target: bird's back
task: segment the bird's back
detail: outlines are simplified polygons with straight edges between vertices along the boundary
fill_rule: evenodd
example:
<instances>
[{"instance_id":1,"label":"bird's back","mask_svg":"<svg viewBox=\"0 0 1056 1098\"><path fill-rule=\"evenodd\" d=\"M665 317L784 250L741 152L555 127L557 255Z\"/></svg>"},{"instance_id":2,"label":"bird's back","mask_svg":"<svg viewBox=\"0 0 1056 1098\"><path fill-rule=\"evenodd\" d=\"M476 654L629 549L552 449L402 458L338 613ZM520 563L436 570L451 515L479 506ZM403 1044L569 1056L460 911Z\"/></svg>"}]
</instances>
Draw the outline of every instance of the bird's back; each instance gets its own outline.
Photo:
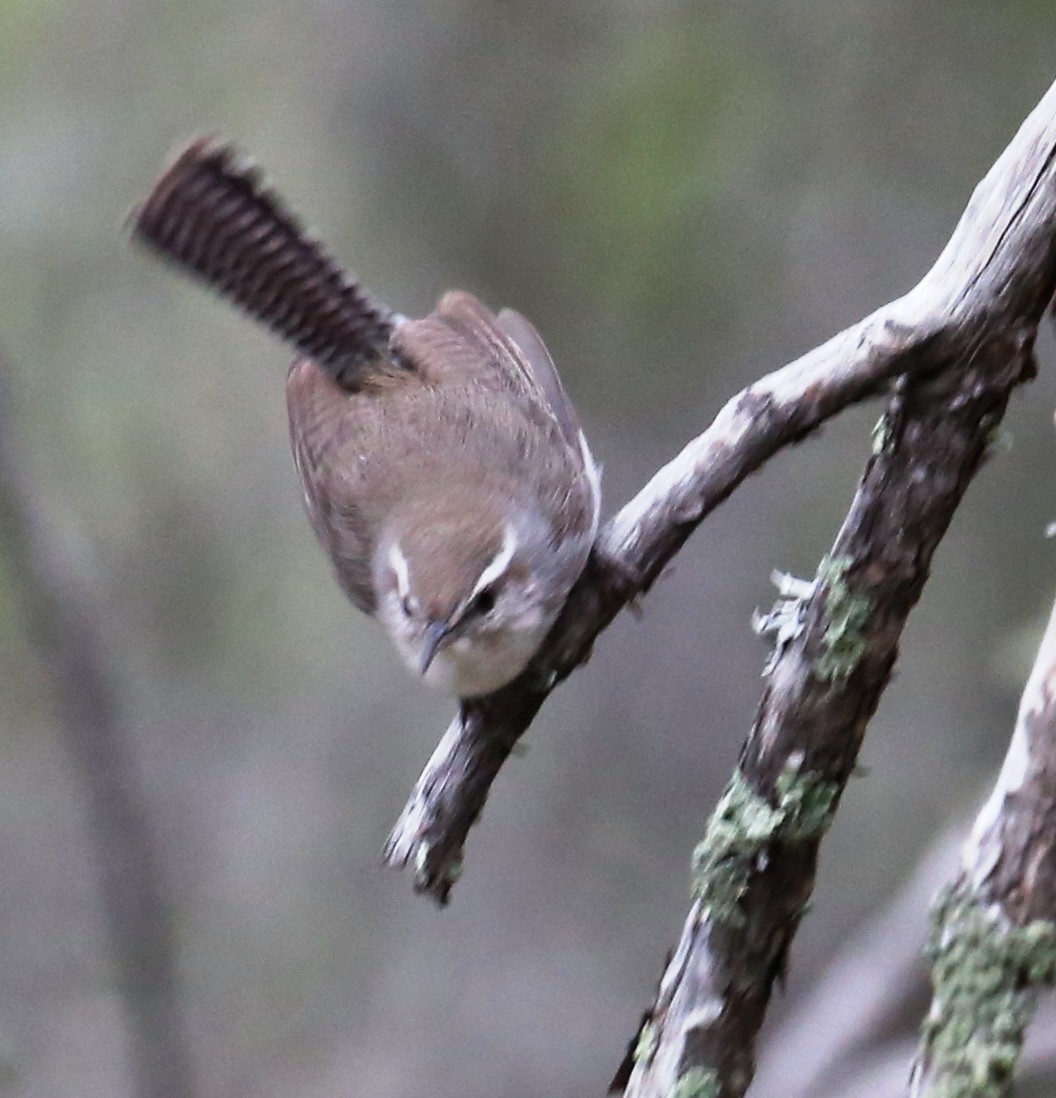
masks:
<instances>
[{"instance_id":1,"label":"bird's back","mask_svg":"<svg viewBox=\"0 0 1056 1098\"><path fill-rule=\"evenodd\" d=\"M479 302L466 293L451 293L427 317L403 322L392 339L392 357L352 392L338 385L308 358L294 361L287 384L291 439L312 525L333 559L338 580L357 606L371 613L375 609L371 565L382 524L402 500L420 499L419 507L430 506L423 493L445 492L467 509L485 503L538 508L552 524L555 545L572 535L588 536L596 520L597 503L588 452L580 441L578 422L549 359L539 367Z\"/></svg>"}]
</instances>

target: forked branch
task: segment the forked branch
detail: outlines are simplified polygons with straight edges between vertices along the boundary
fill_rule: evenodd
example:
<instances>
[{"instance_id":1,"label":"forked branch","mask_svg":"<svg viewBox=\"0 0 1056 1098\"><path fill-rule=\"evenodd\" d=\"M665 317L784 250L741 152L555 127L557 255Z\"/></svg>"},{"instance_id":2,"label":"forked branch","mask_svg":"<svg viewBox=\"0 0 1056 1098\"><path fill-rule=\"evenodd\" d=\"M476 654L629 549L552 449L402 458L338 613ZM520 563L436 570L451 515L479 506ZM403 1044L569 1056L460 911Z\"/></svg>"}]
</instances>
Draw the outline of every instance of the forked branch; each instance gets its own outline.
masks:
<instances>
[{"instance_id":1,"label":"forked branch","mask_svg":"<svg viewBox=\"0 0 1056 1098\"><path fill-rule=\"evenodd\" d=\"M1056 86L1049 91L975 191L950 240L930 271L913 290L789 365L753 383L725 405L711 426L667 465L600 531L596 552L547 642L522 677L491 697L465 702L424 770L385 848L386 863L413 867L416 888L445 903L460 870L464 843L504 762L554 686L586 660L598 635L630 601L647 590L699 523L778 450L801 439L847 406L879 393L896 377L905 377L870 467L876 477L893 461L909 479L899 490L907 492L917 474L930 470L937 479L953 477L958 489L928 525L926 557L916 570L922 584L930 555L985 447L987 433L1000 417L1010 388L1032 370L1031 351L1037 323L1053 293L1056 268ZM859 697L859 719L865 722L887 678L901 624L920 590L912 584L902 592L901 618L885 627L893 632L874 698ZM952 452L939 456L916 436L949 412L963 429ZM873 482L870 512L885 515L892 488ZM828 586L822 583L807 613L822 621ZM856 583L866 558L853 556L845 571ZM784 764L775 757L766 766L771 783ZM841 561L845 550L838 548L832 560ZM987 390L982 400L972 386Z\"/></svg>"}]
</instances>

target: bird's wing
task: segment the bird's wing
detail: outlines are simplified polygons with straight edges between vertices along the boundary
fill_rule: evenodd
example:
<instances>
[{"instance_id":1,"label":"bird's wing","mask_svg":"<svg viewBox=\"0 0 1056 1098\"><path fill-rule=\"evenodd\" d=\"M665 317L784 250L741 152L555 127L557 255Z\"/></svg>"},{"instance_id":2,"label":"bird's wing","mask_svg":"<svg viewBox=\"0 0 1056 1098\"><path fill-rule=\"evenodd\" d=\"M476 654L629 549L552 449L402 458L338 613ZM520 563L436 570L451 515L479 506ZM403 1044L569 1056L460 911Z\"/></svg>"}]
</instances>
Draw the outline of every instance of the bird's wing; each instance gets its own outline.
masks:
<instances>
[{"instance_id":1,"label":"bird's wing","mask_svg":"<svg viewBox=\"0 0 1056 1098\"><path fill-rule=\"evenodd\" d=\"M304 496L306 510L318 538L331 557L336 579L355 605L371 615L376 609L371 563L373 552L371 533L375 524L367 510L373 502L351 482L361 474L355 455L357 447L350 435L363 420L350 405L372 399L366 395L349 393L324 374L312 359L297 359L291 367L286 387L291 445Z\"/></svg>"},{"instance_id":2,"label":"bird's wing","mask_svg":"<svg viewBox=\"0 0 1056 1098\"><path fill-rule=\"evenodd\" d=\"M509 308L504 308L498 313L497 324L520 352L530 375L544 396L551 411L557 420L563 435L573 448L578 447L581 429L577 413L563 386L554 361L537 330L523 315Z\"/></svg>"},{"instance_id":3,"label":"bird's wing","mask_svg":"<svg viewBox=\"0 0 1056 1098\"><path fill-rule=\"evenodd\" d=\"M450 291L441 298L434 312L421 320L407 321L394 335L394 348L406 357L408 365L422 374L424 380L440 384L458 378L470 378L504 392L511 399L528 399L556 424L562 437L577 454L580 448L579 419L562 385L553 361L537 331L521 314L505 309L496 317L476 297L463 291Z\"/></svg>"}]
</instances>

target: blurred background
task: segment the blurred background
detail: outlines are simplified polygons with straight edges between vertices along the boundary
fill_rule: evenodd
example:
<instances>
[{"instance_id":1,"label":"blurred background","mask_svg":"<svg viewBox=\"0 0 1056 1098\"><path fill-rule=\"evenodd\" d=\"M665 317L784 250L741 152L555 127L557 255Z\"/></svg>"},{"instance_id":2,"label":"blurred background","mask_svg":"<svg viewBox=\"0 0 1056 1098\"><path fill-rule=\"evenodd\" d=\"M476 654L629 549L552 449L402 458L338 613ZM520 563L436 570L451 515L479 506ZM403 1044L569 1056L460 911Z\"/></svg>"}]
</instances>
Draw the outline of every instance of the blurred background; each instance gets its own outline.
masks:
<instances>
[{"instance_id":1,"label":"blurred background","mask_svg":"<svg viewBox=\"0 0 1056 1098\"><path fill-rule=\"evenodd\" d=\"M834 536L867 455L879 404L855 410L771 464L701 527L634 621L626 614L600 640L593 661L554 696L495 788L450 908L438 912L380 863L380 847L454 706L408 680L379 630L342 600L304 517L286 437L283 385L289 354L250 324L127 245L121 223L179 140L217 131L255 153L291 203L378 295L405 313L422 313L450 286L523 310L544 333L605 469L606 514L614 511L737 390L912 286L940 251L972 189L1056 75L1056 7L1039 2L672 3L323 0L214 4L193 0L0 0L0 345L10 386L11 436L36 516L90 600L171 931L182 1021L168 1033L206 1098L600 1095L617 1065L685 915L690 853L751 725L765 652L748 619L772 602L771 568L810 576ZM1043 340L1041 377L1015 398L1007 423L1011 441L981 473L944 544L863 754L866 776L852 784L824 850L819 888L764 1046L777 1049L834 952L869 959L861 937L945 829L972 811L1004 752L1017 698L1054 591L1053 384L1051 344ZM115 917L103 884L109 851L56 697L56 670L34 642L17 578L0 543L0 1095L118 1098L135 1092L127 980L113 966ZM929 883L906 917L909 956L923 938ZM829 996L830 1010L845 1018L854 1005ZM765 1074L758 1093L789 1094Z\"/></svg>"}]
</instances>

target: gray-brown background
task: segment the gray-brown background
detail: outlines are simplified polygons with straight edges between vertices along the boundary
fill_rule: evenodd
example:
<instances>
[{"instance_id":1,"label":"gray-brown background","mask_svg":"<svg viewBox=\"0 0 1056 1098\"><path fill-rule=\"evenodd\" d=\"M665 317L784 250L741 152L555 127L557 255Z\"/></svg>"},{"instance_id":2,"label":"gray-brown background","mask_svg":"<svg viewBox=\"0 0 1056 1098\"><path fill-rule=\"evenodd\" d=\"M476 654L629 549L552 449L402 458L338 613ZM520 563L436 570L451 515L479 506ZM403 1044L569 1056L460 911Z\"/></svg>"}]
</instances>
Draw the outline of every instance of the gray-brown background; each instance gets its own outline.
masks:
<instances>
[{"instance_id":1,"label":"gray-brown background","mask_svg":"<svg viewBox=\"0 0 1056 1098\"><path fill-rule=\"evenodd\" d=\"M203 1096L597 1096L616 1065L682 920L691 848L733 764L756 703L764 649L747 627L752 608L770 603L772 567L809 575L833 536L868 450L878 405L855 412L776 460L705 524L646 603L643 622L622 618L600 642L592 663L556 695L496 788L450 910L438 914L379 864L379 847L453 707L407 680L377 629L342 601L304 518L284 432L284 349L126 245L120 223L177 139L217 130L253 150L295 205L375 291L406 313L421 312L452 285L525 311L545 334L604 466L607 512L620 503L742 386L909 287L937 254L975 183L1056 74L1056 8L1044 2L700 3L262 0L235 5L169 0L0 0L0 343L14 367L19 437L40 498L98 595L163 852L179 933L189 1043ZM906 640L899 674L865 743L866 778L853 784L824 852L819 897L793 957L790 1004L838 944L895 889L938 826L970 805L1000 756L1053 582L1053 385L1050 369L1011 408L1012 446L986 468L958 516ZM47 673L31 649L8 579L0 574L0 1093L25 1098L120 1096L127 1086L121 1014L108 964L83 798L57 736Z\"/></svg>"}]
</instances>

